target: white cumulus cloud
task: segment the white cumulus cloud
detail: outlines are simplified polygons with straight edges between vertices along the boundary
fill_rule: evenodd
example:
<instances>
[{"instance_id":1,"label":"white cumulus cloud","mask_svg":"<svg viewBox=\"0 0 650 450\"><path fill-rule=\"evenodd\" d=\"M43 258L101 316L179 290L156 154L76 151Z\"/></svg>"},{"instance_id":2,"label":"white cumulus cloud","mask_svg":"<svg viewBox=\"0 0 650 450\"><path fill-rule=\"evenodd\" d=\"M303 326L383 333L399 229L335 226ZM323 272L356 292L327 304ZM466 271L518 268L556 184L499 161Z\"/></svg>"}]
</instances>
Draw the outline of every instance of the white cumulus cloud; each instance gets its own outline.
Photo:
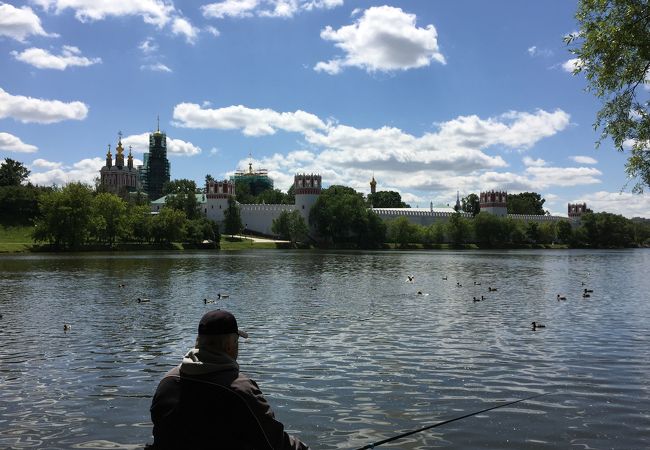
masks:
<instances>
[{"instance_id":1,"label":"white cumulus cloud","mask_svg":"<svg viewBox=\"0 0 650 450\"><path fill-rule=\"evenodd\" d=\"M154 39L152 37L148 37L143 41L142 41L138 47L145 55L149 55L158 51L158 46Z\"/></svg>"},{"instance_id":2,"label":"white cumulus cloud","mask_svg":"<svg viewBox=\"0 0 650 450\"><path fill-rule=\"evenodd\" d=\"M311 11L317 9L329 9L343 5L343 0L225 0L223 1L207 4L201 7L202 12L204 17L222 19L226 17L237 18L243 18L256 16L260 17L283 18L290 18L302 11Z\"/></svg>"},{"instance_id":3,"label":"white cumulus cloud","mask_svg":"<svg viewBox=\"0 0 650 450\"><path fill-rule=\"evenodd\" d=\"M201 153L201 148L189 142L178 139L174 139L167 136L167 150L169 155L184 156L193 156ZM131 135L122 139L123 146L128 149L131 145L133 152L140 152L144 153L149 151L149 133L145 132L137 135Z\"/></svg>"},{"instance_id":4,"label":"white cumulus cloud","mask_svg":"<svg viewBox=\"0 0 650 450\"><path fill-rule=\"evenodd\" d=\"M81 55L81 51L76 47L72 46L63 46L62 53L58 55L53 54L46 50L32 47L25 50L19 53L15 51L10 52L16 59L40 69L47 69L64 70L69 67L75 66L84 67L101 63L101 58L88 58Z\"/></svg>"},{"instance_id":5,"label":"white cumulus cloud","mask_svg":"<svg viewBox=\"0 0 650 450\"><path fill-rule=\"evenodd\" d=\"M56 37L56 34L48 34L42 27L40 19L33 11L30 7L26 6L19 8L7 3L0 2L0 36L6 36L23 43L27 37L31 35L42 36Z\"/></svg>"},{"instance_id":6,"label":"white cumulus cloud","mask_svg":"<svg viewBox=\"0 0 650 450\"><path fill-rule=\"evenodd\" d=\"M39 123L53 123L65 120L81 120L85 119L88 113L88 108L84 103L77 101L67 103L57 100L47 100L17 95L12 95L0 88L0 119L5 118L11 118L26 123L34 122Z\"/></svg>"},{"instance_id":7,"label":"white cumulus cloud","mask_svg":"<svg viewBox=\"0 0 650 450\"><path fill-rule=\"evenodd\" d=\"M416 27L416 16L405 12L399 8L388 6L368 8L352 25L344 26L335 31L330 25L321 31L321 38L332 42L344 52L344 56L325 62L319 62L313 69L333 74L339 73L343 67L358 67L370 72L381 71L386 72L424 67L430 65L431 61L436 61L442 64L446 64L445 58L439 50L436 28L430 24L424 28Z\"/></svg>"},{"instance_id":8,"label":"white cumulus cloud","mask_svg":"<svg viewBox=\"0 0 650 450\"><path fill-rule=\"evenodd\" d=\"M191 44L195 43L198 36L199 30L192 25L187 19L180 17L175 17L172 23L172 33L175 35L181 35L185 37L186 41Z\"/></svg>"},{"instance_id":9,"label":"white cumulus cloud","mask_svg":"<svg viewBox=\"0 0 650 450\"><path fill-rule=\"evenodd\" d=\"M85 22L102 20L108 17L137 16L141 16L144 22L161 27L170 21L175 11L173 4L169 2L161 0L121 0L117 1L107 0L33 0L33 2L46 10L51 10L58 14L68 9L74 10L75 17L80 21Z\"/></svg>"},{"instance_id":10,"label":"white cumulus cloud","mask_svg":"<svg viewBox=\"0 0 650 450\"><path fill-rule=\"evenodd\" d=\"M523 161L524 165L528 166L532 166L541 167L546 165L547 163L542 158L535 159L527 156L523 158Z\"/></svg>"},{"instance_id":11,"label":"white cumulus cloud","mask_svg":"<svg viewBox=\"0 0 650 450\"><path fill-rule=\"evenodd\" d=\"M240 105L217 109L202 108L201 105L190 103L182 103L175 106L173 116L176 126L192 128L233 129L241 129L245 135L256 136L274 134L278 128L285 131L302 132L315 129L324 129L327 125L316 116L300 110L293 112L277 112L270 109L253 109Z\"/></svg>"},{"instance_id":12,"label":"white cumulus cloud","mask_svg":"<svg viewBox=\"0 0 650 450\"><path fill-rule=\"evenodd\" d=\"M36 146L24 143L21 139L11 134L4 132L0 132L0 150L22 153L32 153L37 151L38 149Z\"/></svg>"},{"instance_id":13,"label":"white cumulus cloud","mask_svg":"<svg viewBox=\"0 0 650 450\"><path fill-rule=\"evenodd\" d=\"M163 72L170 73L173 71L168 66L162 63L158 62L159 63L151 64L145 64L140 66L141 71L142 70L146 70L158 72Z\"/></svg>"},{"instance_id":14,"label":"white cumulus cloud","mask_svg":"<svg viewBox=\"0 0 650 450\"><path fill-rule=\"evenodd\" d=\"M568 60L561 65L562 69L567 72L572 73L577 69L579 68L581 63L579 58L573 58Z\"/></svg>"},{"instance_id":15,"label":"white cumulus cloud","mask_svg":"<svg viewBox=\"0 0 650 450\"><path fill-rule=\"evenodd\" d=\"M71 166L67 166L62 163L49 161L41 159L37 160L39 164L32 164L32 168L40 168L49 169L42 172L32 171L28 178L32 184L44 186L56 185L61 186L73 182L80 182L93 185L95 180L99 175L99 171L105 164L105 159L98 157L80 160Z\"/></svg>"},{"instance_id":16,"label":"white cumulus cloud","mask_svg":"<svg viewBox=\"0 0 650 450\"><path fill-rule=\"evenodd\" d=\"M591 157L587 156L581 156L577 155L575 156L571 156L570 159L580 164L589 164L591 165L596 164L599 162L597 160Z\"/></svg>"},{"instance_id":17,"label":"white cumulus cloud","mask_svg":"<svg viewBox=\"0 0 650 450\"><path fill-rule=\"evenodd\" d=\"M64 165L60 162L54 162L39 158L39 159L34 160L31 164L32 169L33 168L56 169L60 168Z\"/></svg>"},{"instance_id":18,"label":"white cumulus cloud","mask_svg":"<svg viewBox=\"0 0 650 450\"><path fill-rule=\"evenodd\" d=\"M638 217L650 218L650 194L646 193L640 195L627 192L615 192L599 191L584 196L576 200L570 202L573 203L579 203L586 202L588 207L595 212L607 212L615 214L619 214L629 218Z\"/></svg>"}]
</instances>

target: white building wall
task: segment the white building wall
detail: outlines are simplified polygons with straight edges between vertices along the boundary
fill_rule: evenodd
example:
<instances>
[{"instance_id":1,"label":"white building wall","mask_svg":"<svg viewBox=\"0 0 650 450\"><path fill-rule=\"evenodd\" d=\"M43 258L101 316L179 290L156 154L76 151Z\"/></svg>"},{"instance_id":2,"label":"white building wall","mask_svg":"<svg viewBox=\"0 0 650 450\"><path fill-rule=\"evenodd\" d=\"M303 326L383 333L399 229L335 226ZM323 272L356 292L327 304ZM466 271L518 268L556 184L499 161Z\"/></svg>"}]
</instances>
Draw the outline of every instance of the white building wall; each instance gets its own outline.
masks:
<instances>
[{"instance_id":1,"label":"white building wall","mask_svg":"<svg viewBox=\"0 0 650 450\"><path fill-rule=\"evenodd\" d=\"M283 211L291 212L295 209L295 205L289 205L243 204L239 204L242 223L245 227L248 230L267 235L273 235L272 228L273 220L277 219Z\"/></svg>"},{"instance_id":2,"label":"white building wall","mask_svg":"<svg viewBox=\"0 0 650 450\"><path fill-rule=\"evenodd\" d=\"M418 225L427 226L441 222L447 222L451 216L455 214L455 212L425 211L413 210L409 208L373 208L373 210L382 220L387 221L394 220L400 217L406 217L410 222ZM471 219L472 215L469 213L460 213L462 218Z\"/></svg>"}]
</instances>

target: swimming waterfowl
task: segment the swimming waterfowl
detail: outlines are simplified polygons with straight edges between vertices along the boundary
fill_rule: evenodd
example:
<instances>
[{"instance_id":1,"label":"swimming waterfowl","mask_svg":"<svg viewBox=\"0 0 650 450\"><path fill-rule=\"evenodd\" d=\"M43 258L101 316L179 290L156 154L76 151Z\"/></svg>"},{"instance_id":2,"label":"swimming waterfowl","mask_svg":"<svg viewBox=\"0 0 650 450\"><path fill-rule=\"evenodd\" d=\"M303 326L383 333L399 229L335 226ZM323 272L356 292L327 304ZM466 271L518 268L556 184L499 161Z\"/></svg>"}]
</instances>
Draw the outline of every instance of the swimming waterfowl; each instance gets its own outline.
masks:
<instances>
[{"instance_id":1,"label":"swimming waterfowl","mask_svg":"<svg viewBox=\"0 0 650 450\"><path fill-rule=\"evenodd\" d=\"M558 293L557 298L558 301L562 300L566 300L568 299L564 296L562 296L559 294Z\"/></svg>"},{"instance_id":2,"label":"swimming waterfowl","mask_svg":"<svg viewBox=\"0 0 650 450\"><path fill-rule=\"evenodd\" d=\"M66 323L65 322L63 328L64 332L70 331L71 329L71 325L70 325Z\"/></svg>"},{"instance_id":3,"label":"swimming waterfowl","mask_svg":"<svg viewBox=\"0 0 650 450\"><path fill-rule=\"evenodd\" d=\"M315 291L316 290L318 289L314 286L310 286L310 289Z\"/></svg>"},{"instance_id":4,"label":"swimming waterfowl","mask_svg":"<svg viewBox=\"0 0 650 450\"><path fill-rule=\"evenodd\" d=\"M224 294L218 293L217 296L218 299L224 298L228 298L229 296L229 294Z\"/></svg>"},{"instance_id":5,"label":"swimming waterfowl","mask_svg":"<svg viewBox=\"0 0 650 450\"><path fill-rule=\"evenodd\" d=\"M412 282L413 282L414 278L414 276L412 275L407 275L407 280L405 281Z\"/></svg>"},{"instance_id":6,"label":"swimming waterfowl","mask_svg":"<svg viewBox=\"0 0 650 450\"><path fill-rule=\"evenodd\" d=\"M490 292L497 291L497 288L488 287L488 291Z\"/></svg>"},{"instance_id":7,"label":"swimming waterfowl","mask_svg":"<svg viewBox=\"0 0 650 450\"><path fill-rule=\"evenodd\" d=\"M423 295L422 291L417 291L417 295Z\"/></svg>"},{"instance_id":8,"label":"swimming waterfowl","mask_svg":"<svg viewBox=\"0 0 650 450\"><path fill-rule=\"evenodd\" d=\"M481 283L482 282L478 282L474 281L474 285L479 285L480 287Z\"/></svg>"},{"instance_id":9,"label":"swimming waterfowl","mask_svg":"<svg viewBox=\"0 0 650 450\"><path fill-rule=\"evenodd\" d=\"M150 302L150 299L146 298L137 298L137 302L140 303L146 302Z\"/></svg>"},{"instance_id":10,"label":"swimming waterfowl","mask_svg":"<svg viewBox=\"0 0 650 450\"><path fill-rule=\"evenodd\" d=\"M461 285L460 282L458 282L456 283L457 287L462 287L462 283Z\"/></svg>"},{"instance_id":11,"label":"swimming waterfowl","mask_svg":"<svg viewBox=\"0 0 650 450\"><path fill-rule=\"evenodd\" d=\"M534 331L538 328L545 328L546 326L542 324L535 321L534 321L531 323L532 327L533 331Z\"/></svg>"},{"instance_id":12,"label":"swimming waterfowl","mask_svg":"<svg viewBox=\"0 0 650 450\"><path fill-rule=\"evenodd\" d=\"M442 280L446 280L445 281L449 278L447 276L443 276L442 279Z\"/></svg>"},{"instance_id":13,"label":"swimming waterfowl","mask_svg":"<svg viewBox=\"0 0 650 450\"><path fill-rule=\"evenodd\" d=\"M585 288L584 291L584 293L593 293L593 290L592 290Z\"/></svg>"},{"instance_id":14,"label":"swimming waterfowl","mask_svg":"<svg viewBox=\"0 0 650 450\"><path fill-rule=\"evenodd\" d=\"M582 296L584 298L590 298L590 294L586 293L583 293Z\"/></svg>"},{"instance_id":15,"label":"swimming waterfowl","mask_svg":"<svg viewBox=\"0 0 650 450\"><path fill-rule=\"evenodd\" d=\"M119 284L118 287L120 288L124 288L125 286L125 284Z\"/></svg>"},{"instance_id":16,"label":"swimming waterfowl","mask_svg":"<svg viewBox=\"0 0 650 450\"><path fill-rule=\"evenodd\" d=\"M473 302L479 302L483 299L482 298L480 299L474 296L473 298Z\"/></svg>"},{"instance_id":17,"label":"swimming waterfowl","mask_svg":"<svg viewBox=\"0 0 650 450\"><path fill-rule=\"evenodd\" d=\"M214 304L215 302L214 300L210 300L206 298L204 298L204 304Z\"/></svg>"}]
</instances>

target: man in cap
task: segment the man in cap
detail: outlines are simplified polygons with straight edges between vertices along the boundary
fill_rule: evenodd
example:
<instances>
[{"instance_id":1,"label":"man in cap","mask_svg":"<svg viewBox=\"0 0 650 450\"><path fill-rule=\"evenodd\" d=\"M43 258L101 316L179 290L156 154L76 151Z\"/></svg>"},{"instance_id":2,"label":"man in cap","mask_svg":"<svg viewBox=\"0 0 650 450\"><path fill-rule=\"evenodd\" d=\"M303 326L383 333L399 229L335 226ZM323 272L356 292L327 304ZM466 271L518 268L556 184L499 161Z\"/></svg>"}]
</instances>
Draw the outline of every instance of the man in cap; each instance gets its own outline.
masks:
<instances>
[{"instance_id":1,"label":"man in cap","mask_svg":"<svg viewBox=\"0 0 650 450\"><path fill-rule=\"evenodd\" d=\"M281 450L285 449L304 450L309 448L299 440L285 432L283 424L275 419L274 414L255 381L240 373L237 361L239 336L247 338L249 334L239 329L235 317L225 310L214 310L205 314L200 320L195 347L186 354L181 364L167 373L160 382L153 398L150 410L153 424L154 449L260 449Z\"/></svg>"}]
</instances>

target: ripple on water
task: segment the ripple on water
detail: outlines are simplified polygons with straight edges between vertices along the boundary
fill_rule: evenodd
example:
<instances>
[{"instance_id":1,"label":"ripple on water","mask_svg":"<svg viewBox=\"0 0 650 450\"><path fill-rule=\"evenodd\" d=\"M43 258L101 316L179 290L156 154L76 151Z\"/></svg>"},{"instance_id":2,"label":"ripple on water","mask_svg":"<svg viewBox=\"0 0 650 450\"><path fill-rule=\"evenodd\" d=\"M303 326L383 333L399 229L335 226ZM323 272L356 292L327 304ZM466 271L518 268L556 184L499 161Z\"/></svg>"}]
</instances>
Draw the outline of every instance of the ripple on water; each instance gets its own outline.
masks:
<instances>
[{"instance_id":1,"label":"ripple on water","mask_svg":"<svg viewBox=\"0 0 650 450\"><path fill-rule=\"evenodd\" d=\"M194 341L197 319L212 306L229 308L252 337L240 342L240 367L258 381L283 423L316 449L355 448L405 431L545 391L553 394L486 413L382 446L387 449L472 448L647 448L650 425L650 336L647 332L650 305L642 295L650 286L647 270L650 252L643 250L618 252L546 251L490 252L340 252L206 253L135 255L31 255L27 258L0 258L0 306L3 316L0 334L0 448L139 448L150 439L149 403L160 376L176 364ZM207 306L201 300L220 292L230 292L229 301ZM580 296L584 279L595 292L588 301ZM530 321L542 321L548 328L532 333ZM556 293L567 294L567 302L556 302ZM475 304L471 298L482 294L487 300ZM151 303L137 304L137 297L152 298ZM414 283L405 283L405 274L415 274ZM72 323L71 332L63 333L62 323ZM498 292L487 292L487 285L498 286ZM416 297L417 289L431 295Z\"/></svg>"}]
</instances>

